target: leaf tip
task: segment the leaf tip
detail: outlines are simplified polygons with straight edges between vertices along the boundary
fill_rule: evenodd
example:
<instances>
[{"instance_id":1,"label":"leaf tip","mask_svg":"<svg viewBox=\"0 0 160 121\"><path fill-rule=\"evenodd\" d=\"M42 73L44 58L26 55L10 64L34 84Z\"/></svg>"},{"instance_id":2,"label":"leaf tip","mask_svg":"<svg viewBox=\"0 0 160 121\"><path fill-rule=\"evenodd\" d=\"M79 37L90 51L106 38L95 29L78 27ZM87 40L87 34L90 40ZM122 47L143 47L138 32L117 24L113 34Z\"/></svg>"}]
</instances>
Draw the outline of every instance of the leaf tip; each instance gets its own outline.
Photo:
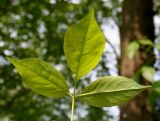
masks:
<instances>
[{"instance_id":1,"label":"leaf tip","mask_svg":"<svg viewBox=\"0 0 160 121\"><path fill-rule=\"evenodd\" d=\"M143 85L142 90L143 91L149 89L151 89L153 87L149 85Z\"/></svg>"},{"instance_id":2,"label":"leaf tip","mask_svg":"<svg viewBox=\"0 0 160 121\"><path fill-rule=\"evenodd\" d=\"M148 85L147 84L146 89L151 88L153 87Z\"/></svg>"}]
</instances>

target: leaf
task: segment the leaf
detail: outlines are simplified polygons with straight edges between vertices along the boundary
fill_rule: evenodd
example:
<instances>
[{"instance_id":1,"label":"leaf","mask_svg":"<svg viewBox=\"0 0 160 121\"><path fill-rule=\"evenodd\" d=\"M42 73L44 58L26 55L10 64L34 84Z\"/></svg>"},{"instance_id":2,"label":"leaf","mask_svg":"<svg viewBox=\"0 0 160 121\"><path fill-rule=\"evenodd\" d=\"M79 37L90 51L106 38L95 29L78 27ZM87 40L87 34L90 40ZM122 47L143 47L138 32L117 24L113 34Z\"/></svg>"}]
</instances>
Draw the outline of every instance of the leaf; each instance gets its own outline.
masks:
<instances>
[{"instance_id":1,"label":"leaf","mask_svg":"<svg viewBox=\"0 0 160 121\"><path fill-rule=\"evenodd\" d=\"M146 66L145 65L142 69L142 74L143 78L144 78L148 81L152 82L153 80L153 78L156 73L156 72L155 68Z\"/></svg>"},{"instance_id":2,"label":"leaf","mask_svg":"<svg viewBox=\"0 0 160 121\"><path fill-rule=\"evenodd\" d=\"M142 45L149 45L153 46L153 42L151 40L144 38L143 39L139 39L138 42Z\"/></svg>"},{"instance_id":3,"label":"leaf","mask_svg":"<svg viewBox=\"0 0 160 121\"><path fill-rule=\"evenodd\" d=\"M105 107L110 106L119 105L126 102L142 91L150 87L151 86L145 86L137 84L136 82L132 80L125 77L117 76L116 77L112 76L107 76L98 79L92 83L84 89L83 88L82 92L76 97L80 100L85 102L90 105L97 107Z\"/></svg>"},{"instance_id":4,"label":"leaf","mask_svg":"<svg viewBox=\"0 0 160 121\"><path fill-rule=\"evenodd\" d=\"M139 44L135 41L134 41L130 43L127 48L127 55L130 59L134 59L133 58L138 50L139 48Z\"/></svg>"},{"instance_id":5,"label":"leaf","mask_svg":"<svg viewBox=\"0 0 160 121\"><path fill-rule=\"evenodd\" d=\"M64 78L61 73L60 73L48 63L39 59L35 58L24 59L20 60L16 59L7 58L16 68L22 77L26 85L30 88L35 92L42 95L49 97L61 97L68 96L69 94L68 87L66 83Z\"/></svg>"},{"instance_id":6,"label":"leaf","mask_svg":"<svg viewBox=\"0 0 160 121\"><path fill-rule=\"evenodd\" d=\"M105 42L105 38L103 34L97 24L94 17L94 10L92 9L87 16L82 19L78 22L69 28L67 32L66 33L64 40L64 50L67 62L71 70L75 75L75 79L78 80L87 73L95 67L99 61L102 54L103 49L104 51Z\"/></svg>"}]
</instances>

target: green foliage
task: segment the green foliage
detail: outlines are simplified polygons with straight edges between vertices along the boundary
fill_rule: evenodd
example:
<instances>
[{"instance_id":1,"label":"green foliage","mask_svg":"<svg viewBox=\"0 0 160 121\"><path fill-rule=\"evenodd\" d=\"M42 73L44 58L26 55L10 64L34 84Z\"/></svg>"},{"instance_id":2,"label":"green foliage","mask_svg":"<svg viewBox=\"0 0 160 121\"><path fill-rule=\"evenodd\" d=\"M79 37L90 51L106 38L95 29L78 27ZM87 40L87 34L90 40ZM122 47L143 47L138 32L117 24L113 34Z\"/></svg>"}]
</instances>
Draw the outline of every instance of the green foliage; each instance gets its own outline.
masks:
<instances>
[{"instance_id":1,"label":"green foliage","mask_svg":"<svg viewBox=\"0 0 160 121\"><path fill-rule=\"evenodd\" d=\"M112 76L107 76L98 79L92 83L84 89L82 91L77 97L81 100L85 102L90 105L94 106L99 107L118 105L126 102L132 98L140 92L147 88L151 87L149 86L143 86L138 84L134 81L125 77L117 76L116 77Z\"/></svg>"},{"instance_id":2,"label":"green foliage","mask_svg":"<svg viewBox=\"0 0 160 121\"><path fill-rule=\"evenodd\" d=\"M158 45L154 45L154 44L150 39L144 38L140 38L142 39L135 40L129 43L128 48L127 46L126 52L127 56L131 59L133 59L137 51L143 46L144 46L144 51L146 52L150 52L154 46L158 49Z\"/></svg>"},{"instance_id":3,"label":"green foliage","mask_svg":"<svg viewBox=\"0 0 160 121\"><path fill-rule=\"evenodd\" d=\"M156 73L156 72L155 68L146 66L145 65L142 69L142 75L145 80L146 78L146 80L151 82L154 81L153 78Z\"/></svg>"},{"instance_id":4,"label":"green foliage","mask_svg":"<svg viewBox=\"0 0 160 121\"><path fill-rule=\"evenodd\" d=\"M134 59L133 58L138 50L140 46L139 46L138 42L134 41L130 43L126 50L127 55L130 59Z\"/></svg>"},{"instance_id":5,"label":"green foliage","mask_svg":"<svg viewBox=\"0 0 160 121\"><path fill-rule=\"evenodd\" d=\"M152 84L153 88L152 86L153 90L153 91L158 92L156 93L160 94L160 81L157 81Z\"/></svg>"},{"instance_id":6,"label":"green foliage","mask_svg":"<svg viewBox=\"0 0 160 121\"><path fill-rule=\"evenodd\" d=\"M73 121L74 106L75 102L75 98L76 98L88 103L90 105L101 107L117 105L121 104L127 101L143 90L149 88L149 86L143 86L138 84L132 80L124 77L103 77L94 82L87 87L77 96L75 92L78 84L76 80L75 82L74 93L69 94L67 85L63 76L50 65L47 63L38 59L28 59L18 60L9 58L9 61L14 64L17 69L22 77L27 86L39 94L44 95L48 97L62 97L70 95L72 99L72 104L71 121ZM94 12L95 11L91 10L88 15L81 20L70 28L66 33L64 45L64 49L68 64L72 71L76 75L75 79L77 80L79 79L88 72L94 67L95 67L99 60L103 50L105 42L104 37L97 25L94 18Z\"/></svg>"},{"instance_id":7,"label":"green foliage","mask_svg":"<svg viewBox=\"0 0 160 121\"><path fill-rule=\"evenodd\" d=\"M149 100L150 104L154 107L155 105L156 107L157 99L159 99L160 93L160 81L155 81L157 82L153 82L152 85L152 91L150 95L149 96Z\"/></svg>"},{"instance_id":8,"label":"green foliage","mask_svg":"<svg viewBox=\"0 0 160 121\"><path fill-rule=\"evenodd\" d=\"M34 58L26 59L21 60L8 58L9 61L14 64L18 71L22 77L26 85L30 88L35 92L39 94L41 94L48 97L63 97L69 95L69 90L65 80L61 73L60 73L54 68L49 64L48 63L43 61L39 59Z\"/></svg>"},{"instance_id":9,"label":"green foliage","mask_svg":"<svg viewBox=\"0 0 160 121\"><path fill-rule=\"evenodd\" d=\"M142 45L148 45L153 46L153 42L150 40L146 38L141 38L143 39L139 39L138 42Z\"/></svg>"},{"instance_id":10,"label":"green foliage","mask_svg":"<svg viewBox=\"0 0 160 121\"><path fill-rule=\"evenodd\" d=\"M78 22L69 28L67 32L66 33L64 40L64 51L66 56L67 62L71 70L75 75L75 79L78 80L87 73L95 67L99 61L103 51L105 43L105 38L103 34L99 28L95 20L94 15L94 10L92 9L88 15Z\"/></svg>"}]
</instances>

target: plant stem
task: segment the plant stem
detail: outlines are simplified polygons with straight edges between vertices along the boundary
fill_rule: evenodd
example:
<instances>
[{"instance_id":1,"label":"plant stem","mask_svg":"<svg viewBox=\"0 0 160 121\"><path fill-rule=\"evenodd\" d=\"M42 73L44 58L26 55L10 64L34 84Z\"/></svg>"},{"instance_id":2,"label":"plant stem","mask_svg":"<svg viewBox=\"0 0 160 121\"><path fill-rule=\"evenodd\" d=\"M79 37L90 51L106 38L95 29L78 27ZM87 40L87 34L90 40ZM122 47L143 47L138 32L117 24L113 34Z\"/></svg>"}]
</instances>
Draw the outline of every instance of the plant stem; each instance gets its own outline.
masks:
<instances>
[{"instance_id":1,"label":"plant stem","mask_svg":"<svg viewBox=\"0 0 160 121\"><path fill-rule=\"evenodd\" d=\"M74 110L75 100L75 96L73 94L72 99L72 106L71 117L71 121L75 120L74 119Z\"/></svg>"},{"instance_id":2,"label":"plant stem","mask_svg":"<svg viewBox=\"0 0 160 121\"><path fill-rule=\"evenodd\" d=\"M72 103L71 116L71 121L74 121L74 113L75 101L75 93L76 89L76 85L75 83L74 90L72 97Z\"/></svg>"}]
</instances>

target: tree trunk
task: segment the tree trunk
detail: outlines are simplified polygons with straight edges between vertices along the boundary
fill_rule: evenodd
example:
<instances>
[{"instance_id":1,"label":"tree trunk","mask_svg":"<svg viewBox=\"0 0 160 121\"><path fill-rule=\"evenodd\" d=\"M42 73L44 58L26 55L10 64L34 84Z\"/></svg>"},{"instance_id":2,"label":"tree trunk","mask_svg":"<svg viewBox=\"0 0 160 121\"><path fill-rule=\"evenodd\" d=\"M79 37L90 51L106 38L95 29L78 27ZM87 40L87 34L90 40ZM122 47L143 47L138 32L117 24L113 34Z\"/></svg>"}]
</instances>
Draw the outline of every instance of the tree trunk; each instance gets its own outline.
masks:
<instances>
[{"instance_id":1,"label":"tree trunk","mask_svg":"<svg viewBox=\"0 0 160 121\"><path fill-rule=\"evenodd\" d=\"M128 77L132 77L139 68L146 62L153 58L153 52L150 54L144 52L144 47L140 47L140 48L132 60L129 58L126 53L126 49L131 41L137 41L142 38L146 37L151 40L153 41L154 39L154 34L153 15L154 15L153 10L153 0L124 0L123 4L122 19L122 23L120 28L121 36L121 54L120 71L120 75ZM142 93L135 98L133 100L126 104L121 107L120 121L153 121L152 109L149 105L148 100L148 93L147 91ZM142 84L146 84L146 81L142 78L138 81Z\"/></svg>"}]
</instances>

